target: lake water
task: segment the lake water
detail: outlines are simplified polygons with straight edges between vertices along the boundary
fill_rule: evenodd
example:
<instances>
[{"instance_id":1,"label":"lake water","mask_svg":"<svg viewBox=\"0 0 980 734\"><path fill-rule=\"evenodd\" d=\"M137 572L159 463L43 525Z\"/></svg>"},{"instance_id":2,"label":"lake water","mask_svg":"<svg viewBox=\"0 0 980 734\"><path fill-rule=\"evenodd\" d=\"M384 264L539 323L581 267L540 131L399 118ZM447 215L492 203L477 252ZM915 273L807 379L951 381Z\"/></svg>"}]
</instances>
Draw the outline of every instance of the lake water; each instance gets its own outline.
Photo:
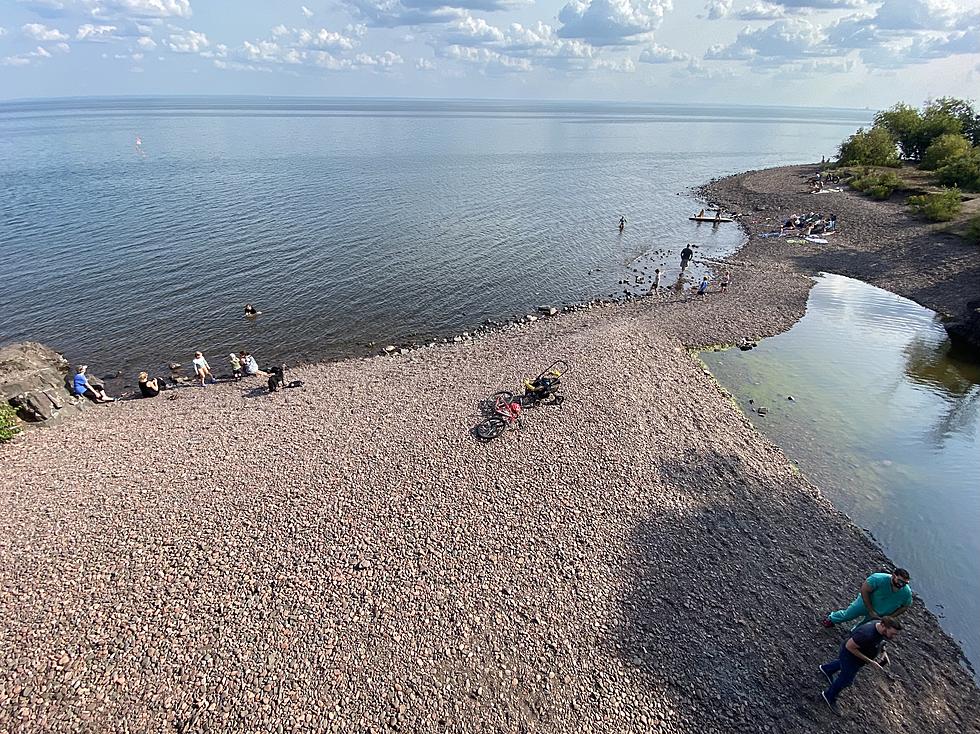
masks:
<instances>
[{"instance_id":1,"label":"lake water","mask_svg":"<svg viewBox=\"0 0 980 734\"><path fill-rule=\"evenodd\" d=\"M668 278L677 271L677 253L687 241L699 244L698 253L713 257L731 251L743 238L734 225L697 225L686 220L699 206L687 190L715 176L764 166L818 160L872 116L870 111L662 105L228 98L147 98L0 103L0 341L40 340L93 367L92 371L155 369L173 359L186 364L195 348L215 357L247 347L261 360L310 361L368 349L365 345L427 340L550 305L621 295L629 266L666 263ZM253 302L264 314L254 322L243 318L243 304ZM630 222L621 236L615 227L622 213Z\"/></svg>"},{"instance_id":2,"label":"lake water","mask_svg":"<svg viewBox=\"0 0 980 734\"><path fill-rule=\"evenodd\" d=\"M896 564L910 569L913 588L941 618L944 628L961 642L969 660L980 664L980 576L977 572L980 539L980 364L955 353L936 314L906 299L855 280L835 275L823 275L811 292L806 314L790 331L763 341L748 353L737 350L701 354L715 376L732 392L754 424L784 450L839 509L873 534ZM769 408L764 417L751 412L760 405Z\"/></svg>"}]
</instances>

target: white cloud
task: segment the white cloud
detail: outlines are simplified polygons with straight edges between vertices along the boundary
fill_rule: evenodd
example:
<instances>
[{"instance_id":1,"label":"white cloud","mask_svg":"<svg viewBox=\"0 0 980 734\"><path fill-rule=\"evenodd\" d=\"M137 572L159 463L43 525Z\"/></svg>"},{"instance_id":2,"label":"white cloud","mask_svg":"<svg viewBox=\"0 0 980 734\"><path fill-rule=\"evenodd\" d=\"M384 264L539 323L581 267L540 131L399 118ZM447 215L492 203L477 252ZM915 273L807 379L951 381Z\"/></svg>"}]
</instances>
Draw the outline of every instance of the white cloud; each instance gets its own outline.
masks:
<instances>
[{"instance_id":1,"label":"white cloud","mask_svg":"<svg viewBox=\"0 0 980 734\"><path fill-rule=\"evenodd\" d=\"M137 43L139 46L148 50L152 50L156 48L157 44L154 39L149 36L141 36L137 39Z\"/></svg>"},{"instance_id":2,"label":"white cloud","mask_svg":"<svg viewBox=\"0 0 980 734\"><path fill-rule=\"evenodd\" d=\"M640 63L657 64L662 64L687 61L692 60L689 55L658 44L652 44L642 50L639 56Z\"/></svg>"},{"instance_id":3,"label":"white cloud","mask_svg":"<svg viewBox=\"0 0 980 734\"><path fill-rule=\"evenodd\" d=\"M828 45L826 35L820 25L801 19L781 20L763 28L755 29L746 28L741 31L734 42L726 46L712 46L705 54L704 59L752 60L755 64L774 65L805 58L835 55L836 50Z\"/></svg>"},{"instance_id":4,"label":"white cloud","mask_svg":"<svg viewBox=\"0 0 980 734\"><path fill-rule=\"evenodd\" d=\"M765 1L757 2L738 11L735 15L737 19L746 21L775 20L783 19L787 17L787 10L781 5Z\"/></svg>"},{"instance_id":5,"label":"white cloud","mask_svg":"<svg viewBox=\"0 0 980 734\"><path fill-rule=\"evenodd\" d=\"M422 58L417 58L415 64L416 69L420 71L434 71L436 67L435 63L428 59Z\"/></svg>"},{"instance_id":6,"label":"white cloud","mask_svg":"<svg viewBox=\"0 0 980 734\"><path fill-rule=\"evenodd\" d=\"M192 14L190 0L81 0L89 9L93 18L135 17L140 18L162 18L177 17L188 18Z\"/></svg>"},{"instance_id":7,"label":"white cloud","mask_svg":"<svg viewBox=\"0 0 980 734\"><path fill-rule=\"evenodd\" d=\"M103 25L83 24L78 29L75 36L76 40L87 41L102 41L109 40L117 29L115 25Z\"/></svg>"},{"instance_id":8,"label":"white cloud","mask_svg":"<svg viewBox=\"0 0 980 734\"><path fill-rule=\"evenodd\" d=\"M0 60L0 66L11 66L15 67L22 66L26 66L37 60L42 60L51 58L53 53L41 46L37 46L33 51L5 57ZM68 50L67 44L60 43L55 47L59 50Z\"/></svg>"},{"instance_id":9,"label":"white cloud","mask_svg":"<svg viewBox=\"0 0 980 734\"><path fill-rule=\"evenodd\" d=\"M724 18L730 14L735 0L708 0L705 7L707 19L714 20Z\"/></svg>"},{"instance_id":10,"label":"white cloud","mask_svg":"<svg viewBox=\"0 0 980 734\"><path fill-rule=\"evenodd\" d=\"M467 10L476 10L488 12L506 10L524 4L528 4L528 0L342 0L343 4L359 17L364 19L369 25L380 27L414 26L450 22L464 16Z\"/></svg>"},{"instance_id":11,"label":"white cloud","mask_svg":"<svg viewBox=\"0 0 980 734\"><path fill-rule=\"evenodd\" d=\"M176 53L199 53L208 47L210 43L205 33L191 30L182 32L171 34L165 44L170 50Z\"/></svg>"},{"instance_id":12,"label":"white cloud","mask_svg":"<svg viewBox=\"0 0 980 734\"><path fill-rule=\"evenodd\" d=\"M624 45L641 42L644 37L659 27L666 12L672 9L672 0L570 0L559 12L560 25L558 32L559 37L582 39L593 45Z\"/></svg>"},{"instance_id":13,"label":"white cloud","mask_svg":"<svg viewBox=\"0 0 980 734\"><path fill-rule=\"evenodd\" d=\"M22 26L22 32L28 37L38 41L48 42L55 41L64 41L68 39L68 35L57 29L48 27L42 24L36 23L29 23Z\"/></svg>"},{"instance_id":14,"label":"white cloud","mask_svg":"<svg viewBox=\"0 0 980 734\"><path fill-rule=\"evenodd\" d=\"M300 10L304 17L309 18L313 18L314 12L305 6L301 6Z\"/></svg>"},{"instance_id":15,"label":"white cloud","mask_svg":"<svg viewBox=\"0 0 980 734\"><path fill-rule=\"evenodd\" d=\"M886 0L878 9L872 21L877 28L885 30L944 30L953 28L956 24L960 14L955 3L950 0Z\"/></svg>"}]
</instances>

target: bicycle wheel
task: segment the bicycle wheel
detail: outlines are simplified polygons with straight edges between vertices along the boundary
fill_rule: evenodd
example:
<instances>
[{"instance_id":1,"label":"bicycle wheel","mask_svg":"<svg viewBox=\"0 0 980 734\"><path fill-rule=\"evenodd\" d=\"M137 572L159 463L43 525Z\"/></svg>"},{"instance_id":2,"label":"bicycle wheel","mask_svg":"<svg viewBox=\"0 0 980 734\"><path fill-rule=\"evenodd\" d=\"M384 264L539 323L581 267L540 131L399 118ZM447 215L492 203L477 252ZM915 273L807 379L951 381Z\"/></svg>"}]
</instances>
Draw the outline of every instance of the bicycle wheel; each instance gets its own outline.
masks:
<instances>
[{"instance_id":1,"label":"bicycle wheel","mask_svg":"<svg viewBox=\"0 0 980 734\"><path fill-rule=\"evenodd\" d=\"M491 416L481 423L474 427L474 433L479 440L486 441L492 440L502 434L506 429L507 423L501 416Z\"/></svg>"}]
</instances>

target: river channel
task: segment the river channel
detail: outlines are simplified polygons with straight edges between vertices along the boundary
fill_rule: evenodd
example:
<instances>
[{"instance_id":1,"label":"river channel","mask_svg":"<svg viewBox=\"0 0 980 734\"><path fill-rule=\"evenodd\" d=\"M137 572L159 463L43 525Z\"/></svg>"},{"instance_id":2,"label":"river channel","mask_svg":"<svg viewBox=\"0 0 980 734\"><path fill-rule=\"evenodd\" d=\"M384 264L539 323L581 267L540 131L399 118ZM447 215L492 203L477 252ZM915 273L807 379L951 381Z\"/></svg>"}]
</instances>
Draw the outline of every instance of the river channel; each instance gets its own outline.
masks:
<instances>
[{"instance_id":1,"label":"river channel","mask_svg":"<svg viewBox=\"0 0 980 734\"><path fill-rule=\"evenodd\" d=\"M980 662L980 574L976 563L980 556L980 364L955 351L935 313L897 295L842 276L821 274L810 294L805 316L789 331L763 341L752 351L728 350L701 354L714 375L733 395L757 428L778 445L842 512L873 535L894 562L911 570L913 588L939 617L945 629L959 641L974 667Z\"/></svg>"}]
</instances>

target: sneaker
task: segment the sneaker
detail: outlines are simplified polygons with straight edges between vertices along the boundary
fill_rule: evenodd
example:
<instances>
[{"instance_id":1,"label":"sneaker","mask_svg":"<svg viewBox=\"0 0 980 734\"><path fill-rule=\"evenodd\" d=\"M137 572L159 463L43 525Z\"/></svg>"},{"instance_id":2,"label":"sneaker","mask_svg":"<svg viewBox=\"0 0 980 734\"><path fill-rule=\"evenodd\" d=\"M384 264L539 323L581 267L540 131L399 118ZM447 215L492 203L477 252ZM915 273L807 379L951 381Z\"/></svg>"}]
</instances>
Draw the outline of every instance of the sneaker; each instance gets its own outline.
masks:
<instances>
[{"instance_id":1,"label":"sneaker","mask_svg":"<svg viewBox=\"0 0 980 734\"><path fill-rule=\"evenodd\" d=\"M835 703L830 700L827 696L826 691L822 691L820 695L830 709L835 713L837 713L837 708Z\"/></svg>"},{"instance_id":2,"label":"sneaker","mask_svg":"<svg viewBox=\"0 0 980 734\"><path fill-rule=\"evenodd\" d=\"M833 683L833 678L831 674L826 671L823 664L818 666L820 671L831 684Z\"/></svg>"},{"instance_id":3,"label":"sneaker","mask_svg":"<svg viewBox=\"0 0 980 734\"><path fill-rule=\"evenodd\" d=\"M826 616L821 622L822 626L826 628L833 628L835 624L831 621L829 616Z\"/></svg>"}]
</instances>

